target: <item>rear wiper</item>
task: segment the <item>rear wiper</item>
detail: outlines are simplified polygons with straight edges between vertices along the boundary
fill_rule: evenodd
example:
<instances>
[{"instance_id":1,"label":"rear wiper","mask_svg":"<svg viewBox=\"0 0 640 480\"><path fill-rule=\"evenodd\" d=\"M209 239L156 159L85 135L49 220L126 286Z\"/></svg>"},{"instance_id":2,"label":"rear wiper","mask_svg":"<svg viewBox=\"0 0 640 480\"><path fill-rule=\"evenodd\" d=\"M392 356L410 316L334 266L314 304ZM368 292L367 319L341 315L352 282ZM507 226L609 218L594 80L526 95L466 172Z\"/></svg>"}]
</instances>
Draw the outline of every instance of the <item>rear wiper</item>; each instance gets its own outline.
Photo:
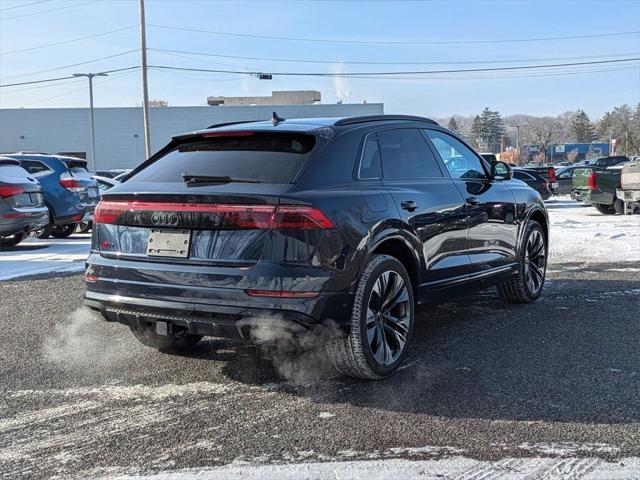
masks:
<instances>
[{"instance_id":1,"label":"rear wiper","mask_svg":"<svg viewBox=\"0 0 640 480\"><path fill-rule=\"evenodd\" d=\"M258 180L252 179L236 178L228 176L216 176L196 174L190 174L186 172L182 173L182 177L187 186L192 185L200 184L245 183L262 183Z\"/></svg>"}]
</instances>

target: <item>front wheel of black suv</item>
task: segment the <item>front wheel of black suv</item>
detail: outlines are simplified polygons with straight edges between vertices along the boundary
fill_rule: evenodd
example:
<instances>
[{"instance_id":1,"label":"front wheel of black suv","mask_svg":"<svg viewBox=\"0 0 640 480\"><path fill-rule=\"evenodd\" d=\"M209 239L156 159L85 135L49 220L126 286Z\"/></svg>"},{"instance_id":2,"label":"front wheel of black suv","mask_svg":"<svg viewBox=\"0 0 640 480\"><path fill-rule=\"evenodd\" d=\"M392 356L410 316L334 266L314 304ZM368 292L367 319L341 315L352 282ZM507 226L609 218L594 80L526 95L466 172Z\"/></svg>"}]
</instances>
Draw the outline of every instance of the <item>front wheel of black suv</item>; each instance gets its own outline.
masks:
<instances>
[{"instance_id":1,"label":"front wheel of black suv","mask_svg":"<svg viewBox=\"0 0 640 480\"><path fill-rule=\"evenodd\" d=\"M518 271L509 279L497 284L498 295L504 300L514 303L529 303L534 301L541 295L545 279L548 251L545 244L546 240L544 232L538 222L531 220L527 225L522 246L518 255Z\"/></svg>"},{"instance_id":2,"label":"front wheel of black suv","mask_svg":"<svg viewBox=\"0 0 640 480\"><path fill-rule=\"evenodd\" d=\"M139 342L146 346L154 348L165 353L186 353L204 337L192 334L184 332L169 333L168 335L160 335L155 332L153 326L137 327L139 326L130 326L131 331Z\"/></svg>"},{"instance_id":3,"label":"front wheel of black suv","mask_svg":"<svg viewBox=\"0 0 640 480\"><path fill-rule=\"evenodd\" d=\"M411 337L414 319L414 299L411 282L405 268L396 258L386 255L373 255L368 261L358 284L350 321L350 332L346 337L332 340L327 344L327 351L336 369L342 374L363 379L382 379L392 375L403 362Z\"/></svg>"}]
</instances>

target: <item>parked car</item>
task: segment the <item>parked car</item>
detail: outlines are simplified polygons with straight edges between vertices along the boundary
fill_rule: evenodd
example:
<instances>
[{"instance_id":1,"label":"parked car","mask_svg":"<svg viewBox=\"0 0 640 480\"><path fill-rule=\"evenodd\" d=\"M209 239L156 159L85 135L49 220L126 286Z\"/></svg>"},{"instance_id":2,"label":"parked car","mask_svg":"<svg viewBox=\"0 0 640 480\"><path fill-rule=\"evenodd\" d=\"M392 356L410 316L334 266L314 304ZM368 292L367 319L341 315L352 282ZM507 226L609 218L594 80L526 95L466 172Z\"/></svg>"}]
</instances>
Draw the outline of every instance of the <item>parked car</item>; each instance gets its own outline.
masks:
<instances>
[{"instance_id":1,"label":"parked car","mask_svg":"<svg viewBox=\"0 0 640 480\"><path fill-rule=\"evenodd\" d=\"M616 196L616 192L621 186L621 173L624 164L619 164L611 167L605 168L594 166L575 169L573 179L573 195L575 198L591 204L601 213L606 214L624 213L624 202Z\"/></svg>"},{"instance_id":2,"label":"parked car","mask_svg":"<svg viewBox=\"0 0 640 480\"><path fill-rule=\"evenodd\" d=\"M0 157L0 247L14 246L21 242L27 234L48 223L48 210L45 205L41 187L37 180L21 167L17 160L6 157Z\"/></svg>"},{"instance_id":3,"label":"parked car","mask_svg":"<svg viewBox=\"0 0 640 480\"><path fill-rule=\"evenodd\" d=\"M605 168L621 164L630 160L627 156L610 156L608 157L604 157L593 160L589 162L590 167L591 166Z\"/></svg>"},{"instance_id":4,"label":"parked car","mask_svg":"<svg viewBox=\"0 0 640 480\"><path fill-rule=\"evenodd\" d=\"M97 170L95 173L96 176L99 176L105 178L115 178L121 174L125 174L131 171L131 169L109 169L107 170Z\"/></svg>"},{"instance_id":5,"label":"parked car","mask_svg":"<svg viewBox=\"0 0 640 480\"><path fill-rule=\"evenodd\" d=\"M547 258L548 216L539 195L520 181L513 180L510 167L499 161L489 171L481 157L458 136L429 119L395 114L339 119L301 119L238 123L180 135L133 171L127 181L104 193L95 213L91 253L86 262L86 305L100 312L107 321L126 323L141 343L162 350L188 350L205 335L262 342L267 335L297 335L325 327L327 355L342 374L375 380L393 374L403 361L410 341L417 307L496 284L499 298L524 304L536 300L542 292Z\"/></svg>"},{"instance_id":6,"label":"parked car","mask_svg":"<svg viewBox=\"0 0 640 480\"><path fill-rule=\"evenodd\" d=\"M558 186L555 167L552 165L527 165L523 167L527 169L527 170L532 171L540 175L549 182L549 188L552 194L555 195L557 194L555 190Z\"/></svg>"},{"instance_id":7,"label":"parked car","mask_svg":"<svg viewBox=\"0 0 640 480\"><path fill-rule=\"evenodd\" d=\"M549 186L549 182L535 171L521 168L513 168L513 177L524 182L531 188L538 192L543 200L547 200L552 196Z\"/></svg>"},{"instance_id":8,"label":"parked car","mask_svg":"<svg viewBox=\"0 0 640 480\"><path fill-rule=\"evenodd\" d=\"M46 238L52 235L57 238L67 237L73 233L78 222L91 220L92 214L98 199L98 189L97 184L87 169L87 162L82 159L57 155L29 154L20 153L7 155L19 161L21 166L41 183L45 203L49 210L50 222L36 234L40 238Z\"/></svg>"},{"instance_id":9,"label":"parked car","mask_svg":"<svg viewBox=\"0 0 640 480\"><path fill-rule=\"evenodd\" d=\"M95 175L93 177L97 183L99 191L99 195L120 183L114 179ZM77 224L75 229L76 233L86 233L90 231L92 227L92 220L88 220L86 221L82 221Z\"/></svg>"},{"instance_id":10,"label":"parked car","mask_svg":"<svg viewBox=\"0 0 640 480\"><path fill-rule=\"evenodd\" d=\"M616 198L623 202L623 214L640 213L640 157L635 157L638 159L623 164L620 176L620 187L616 189Z\"/></svg>"},{"instance_id":11,"label":"parked car","mask_svg":"<svg viewBox=\"0 0 640 480\"><path fill-rule=\"evenodd\" d=\"M573 173L576 168L580 168L577 166L567 166L569 167L560 168L555 171L557 187L553 190L556 195L570 195L573 187Z\"/></svg>"}]
</instances>

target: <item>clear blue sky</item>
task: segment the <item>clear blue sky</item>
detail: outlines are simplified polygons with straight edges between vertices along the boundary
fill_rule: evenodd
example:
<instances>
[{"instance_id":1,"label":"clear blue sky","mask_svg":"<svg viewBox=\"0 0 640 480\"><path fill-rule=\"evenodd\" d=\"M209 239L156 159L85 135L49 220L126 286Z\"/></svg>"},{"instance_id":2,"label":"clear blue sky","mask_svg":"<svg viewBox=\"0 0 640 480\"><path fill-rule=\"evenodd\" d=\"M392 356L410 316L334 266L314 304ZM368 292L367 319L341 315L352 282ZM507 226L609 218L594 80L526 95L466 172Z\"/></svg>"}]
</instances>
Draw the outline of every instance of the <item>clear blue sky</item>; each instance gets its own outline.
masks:
<instances>
[{"instance_id":1,"label":"clear blue sky","mask_svg":"<svg viewBox=\"0 0 640 480\"><path fill-rule=\"evenodd\" d=\"M640 30L640 1L415 1L397 2L147 0L147 23L221 32L323 39L413 41L473 41L586 35ZM507 77L480 78L479 74L407 79L334 79L315 77L276 77L270 82L234 74L204 74L150 71L150 97L167 100L172 105L204 105L208 95L268 95L272 90L311 89L321 90L324 103L336 103L338 93L351 102L384 102L386 113L407 113L443 117L454 113L471 115L488 106L507 114L555 114L583 107L594 119L618 104L640 102L640 68L575 75L532 76L532 72L509 73ZM149 52L149 64L218 69L303 72L424 70L554 63L562 63L564 57L577 57L565 61L602 60L614 55L640 56L640 34L580 39L528 42L443 45L372 45L368 44L308 42L244 38L148 27L148 47L224 55L331 61L325 64L289 63ZM28 5L36 0L0 0L0 54L0 83L4 84L70 75L77 72L108 70L139 64L139 51L75 67L34 73L137 49L139 40L137 28L76 42L18 53L10 52L136 25L138 21L138 0L50 0ZM1 108L38 107L74 107L87 105L86 79L53 86L38 85L0 89ZM140 104L140 71L134 71L96 80L95 99L97 106L130 106ZM398 62L442 62L422 65L339 65L339 61ZM480 61L496 61L492 64L467 64Z\"/></svg>"}]
</instances>

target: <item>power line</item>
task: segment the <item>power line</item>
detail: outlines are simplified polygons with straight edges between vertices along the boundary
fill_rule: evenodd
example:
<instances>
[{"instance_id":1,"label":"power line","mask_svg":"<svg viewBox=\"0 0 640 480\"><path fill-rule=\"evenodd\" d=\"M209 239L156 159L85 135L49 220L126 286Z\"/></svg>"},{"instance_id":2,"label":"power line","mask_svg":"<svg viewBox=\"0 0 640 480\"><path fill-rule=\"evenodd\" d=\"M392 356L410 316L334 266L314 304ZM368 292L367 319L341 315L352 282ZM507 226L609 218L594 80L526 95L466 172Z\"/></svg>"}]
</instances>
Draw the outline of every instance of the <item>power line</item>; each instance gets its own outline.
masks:
<instances>
[{"instance_id":1,"label":"power line","mask_svg":"<svg viewBox=\"0 0 640 480\"><path fill-rule=\"evenodd\" d=\"M43 99L27 104L22 105L23 108L45 102L54 99L69 95L81 91L85 91L88 89L85 87L80 88L64 92L60 94ZM127 75L134 72L130 71L131 72L125 72L105 80L99 82L95 82L95 85L100 85Z\"/></svg>"},{"instance_id":2,"label":"power line","mask_svg":"<svg viewBox=\"0 0 640 480\"><path fill-rule=\"evenodd\" d=\"M138 51L138 49L133 49L128 51L122 52L115 54L86 61L76 63L47 69L38 71L20 74L15 75L7 77L4 79L21 77L27 76L50 72L74 67L109 59L114 58L128 54Z\"/></svg>"},{"instance_id":3,"label":"power line","mask_svg":"<svg viewBox=\"0 0 640 480\"><path fill-rule=\"evenodd\" d=\"M56 81L70 79L77 77L69 76L61 77L32 81L22 82L10 84L4 84L0 85L0 88L10 87L17 86L25 85L38 84L52 82ZM100 73L114 73L118 72L131 70L141 68L137 65L135 66L127 67L123 68L108 70L101 70Z\"/></svg>"},{"instance_id":4,"label":"power line","mask_svg":"<svg viewBox=\"0 0 640 480\"><path fill-rule=\"evenodd\" d=\"M385 77L417 75L448 74L511 71L581 66L610 64L640 61L639 57L621 59L583 62L533 65L468 69L459 69L416 71L367 72L352 72L348 73L332 72L261 72L279 76L304 76L327 77L362 78L371 77ZM192 68L161 65L149 65L149 68L160 70L168 70L192 72L217 73L243 75L253 75L260 72L253 72L213 69ZM54 78L0 85L0 88L49 82L75 78L72 76ZM104 73L112 73L140 68L140 65L117 69L100 71Z\"/></svg>"},{"instance_id":5,"label":"power line","mask_svg":"<svg viewBox=\"0 0 640 480\"><path fill-rule=\"evenodd\" d=\"M640 31L632 31L570 36L542 37L511 39L467 40L441 40L426 41L420 40L416 41L408 40L364 40L330 39L299 37L274 36L264 35L246 34L196 29L192 28L153 24L146 25L157 28L210 34L224 36L262 39L292 41L323 43L359 44L378 45L457 45L532 42L597 38L638 34Z\"/></svg>"},{"instance_id":6,"label":"power line","mask_svg":"<svg viewBox=\"0 0 640 480\"><path fill-rule=\"evenodd\" d=\"M85 2L71 5L59 7L53 9L45 10L40 11L26 14L17 15L9 17L0 18L0 20L8 20L27 17L57 11L70 8L77 7L97 2L99 0L93 0Z\"/></svg>"},{"instance_id":7,"label":"power line","mask_svg":"<svg viewBox=\"0 0 640 480\"><path fill-rule=\"evenodd\" d=\"M134 25L127 27L86 36L63 41L46 44L27 48L9 51L5 52L1 52L0 55L6 55L36 50L75 42L107 35L110 34L136 28Z\"/></svg>"},{"instance_id":8,"label":"power line","mask_svg":"<svg viewBox=\"0 0 640 480\"><path fill-rule=\"evenodd\" d=\"M455 73L490 72L539 69L544 68L552 68L606 64L620 63L640 60L640 57L622 59L567 63L545 64L504 67L498 67L467 69L430 70L426 71L402 71L380 72L287 72L264 71L252 73L266 73L278 76L304 76L327 77L348 77L355 78L363 76L392 76L396 75L400 76L409 75ZM229 73L232 74L247 74L247 72L240 71L190 68L184 67L162 66L152 66L157 69L179 70L197 72Z\"/></svg>"},{"instance_id":9,"label":"power line","mask_svg":"<svg viewBox=\"0 0 640 480\"><path fill-rule=\"evenodd\" d=\"M482 60L462 61L399 61L391 62L369 61L327 60L288 59L284 58L253 57L219 54L213 54L205 52L196 52L177 50L153 48L148 48L149 50L159 52L170 54L184 54L198 56L264 61L294 63L325 64L366 65L445 65L468 64L520 63L525 62L574 60L581 59L603 58L618 57L637 54L637 52L614 54L592 55L565 57L537 58L529 59ZM229 66L237 66L220 63L220 65Z\"/></svg>"},{"instance_id":10,"label":"power line","mask_svg":"<svg viewBox=\"0 0 640 480\"><path fill-rule=\"evenodd\" d=\"M28 3L10 7L0 8L0 12L1 11L11 10L19 8L26 7L33 5L48 2L53 0L38 0L40 1L36 1Z\"/></svg>"}]
</instances>

